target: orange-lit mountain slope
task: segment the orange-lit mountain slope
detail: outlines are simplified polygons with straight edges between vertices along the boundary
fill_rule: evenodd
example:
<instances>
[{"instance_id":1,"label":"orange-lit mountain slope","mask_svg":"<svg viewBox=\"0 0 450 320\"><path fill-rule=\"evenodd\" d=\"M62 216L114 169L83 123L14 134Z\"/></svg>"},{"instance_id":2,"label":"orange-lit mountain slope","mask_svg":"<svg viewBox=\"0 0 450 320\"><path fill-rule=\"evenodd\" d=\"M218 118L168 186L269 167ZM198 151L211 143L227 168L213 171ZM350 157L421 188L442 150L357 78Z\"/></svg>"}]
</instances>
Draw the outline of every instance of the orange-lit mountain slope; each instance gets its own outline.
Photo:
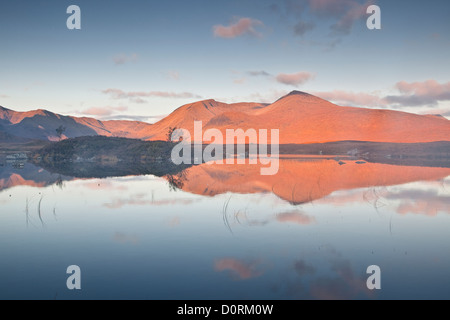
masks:
<instances>
[{"instance_id":1,"label":"orange-lit mountain slope","mask_svg":"<svg viewBox=\"0 0 450 320\"><path fill-rule=\"evenodd\" d=\"M327 101L306 93L295 91L270 105L240 103L229 105L210 100L183 106L167 117L145 131L148 140L156 140L165 137L170 127L188 129L193 136L194 120L203 121L203 130L214 128L219 129L225 138L225 129L279 129L280 139L280 144L303 143L317 143L350 140L364 141L409 143L416 142L450 141L450 121L442 117L432 116L425 116L390 110L380 110L351 107L341 107Z\"/></svg>"},{"instance_id":2,"label":"orange-lit mountain slope","mask_svg":"<svg viewBox=\"0 0 450 320\"><path fill-rule=\"evenodd\" d=\"M45 110L39 110L27 112L17 112L0 107L0 130L15 136L45 140L57 140L56 128L61 125L66 128L62 138L96 135L115 136L148 140L165 140L171 127L186 129L194 136L194 121L202 121L204 131L208 129L219 129L225 138L226 129L268 129L279 129L280 144L320 143L346 140L380 142L407 143L450 141L450 121L443 117L432 115L420 115L385 109L381 110L340 106L306 93L295 91L269 105L258 103L242 103L228 104L211 100L207 100L184 105L160 121L154 124L134 121L101 121L91 118L80 118L59 115ZM269 131L269 142L271 136Z\"/></svg>"}]
</instances>

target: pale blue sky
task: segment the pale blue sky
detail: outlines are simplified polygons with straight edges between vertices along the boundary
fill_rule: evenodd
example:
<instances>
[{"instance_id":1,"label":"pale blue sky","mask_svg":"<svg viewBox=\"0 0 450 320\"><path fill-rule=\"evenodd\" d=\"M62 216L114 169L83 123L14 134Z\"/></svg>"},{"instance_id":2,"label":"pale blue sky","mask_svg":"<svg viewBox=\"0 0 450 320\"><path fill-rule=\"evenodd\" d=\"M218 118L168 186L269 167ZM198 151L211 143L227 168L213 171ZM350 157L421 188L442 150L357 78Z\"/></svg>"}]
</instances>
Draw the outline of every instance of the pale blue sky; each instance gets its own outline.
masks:
<instances>
[{"instance_id":1,"label":"pale blue sky","mask_svg":"<svg viewBox=\"0 0 450 320\"><path fill-rule=\"evenodd\" d=\"M371 3L361 0L286 0L174 1L62 0L32 1L17 0L0 2L0 105L19 111L41 108L64 114L93 116L99 118L134 118L152 121L185 103L210 98L226 102L249 101L272 102L285 93L295 89L313 93L340 104L397 109L413 112L450 114L450 62L450 3L444 0L418 1L372 1L382 9L382 30L369 31L365 24L369 15L360 13ZM81 9L81 30L68 30L66 7L76 3Z\"/></svg>"}]
</instances>

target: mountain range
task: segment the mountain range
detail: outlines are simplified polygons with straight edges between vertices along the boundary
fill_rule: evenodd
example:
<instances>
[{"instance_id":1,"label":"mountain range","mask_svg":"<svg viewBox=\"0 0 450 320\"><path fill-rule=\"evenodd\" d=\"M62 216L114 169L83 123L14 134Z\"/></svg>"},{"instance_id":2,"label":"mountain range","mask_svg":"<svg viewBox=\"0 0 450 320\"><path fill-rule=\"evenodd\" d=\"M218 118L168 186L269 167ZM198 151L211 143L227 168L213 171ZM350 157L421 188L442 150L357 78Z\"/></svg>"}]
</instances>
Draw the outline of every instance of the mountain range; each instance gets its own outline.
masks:
<instances>
[{"instance_id":1,"label":"mountain range","mask_svg":"<svg viewBox=\"0 0 450 320\"><path fill-rule=\"evenodd\" d=\"M279 129L281 144L319 143L337 141L360 141L406 143L442 141L450 141L450 121L438 115L421 115L384 109L370 109L354 107L343 107L304 92L294 91L271 104L253 103L242 103L228 104L210 100L200 101L182 106L160 121L154 124L144 122L115 120L103 121L92 118L59 115L43 109L26 112L18 112L0 107L0 140L11 139L34 139L56 141L60 138L56 130L62 125L65 129L61 134L61 139L99 135L111 137L122 137L146 140L166 140L170 128L179 128L188 129L193 135L194 121L202 121L203 130L214 128L220 130L225 135L226 129Z\"/></svg>"}]
</instances>

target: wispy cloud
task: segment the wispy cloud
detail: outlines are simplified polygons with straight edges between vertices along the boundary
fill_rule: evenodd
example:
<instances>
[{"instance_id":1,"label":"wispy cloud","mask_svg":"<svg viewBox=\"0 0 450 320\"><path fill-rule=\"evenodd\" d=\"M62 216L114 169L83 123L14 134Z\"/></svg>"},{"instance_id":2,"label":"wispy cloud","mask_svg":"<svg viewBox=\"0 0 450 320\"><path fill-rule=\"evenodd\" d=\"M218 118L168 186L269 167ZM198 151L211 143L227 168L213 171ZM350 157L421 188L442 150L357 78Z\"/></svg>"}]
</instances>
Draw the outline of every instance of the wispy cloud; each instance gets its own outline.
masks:
<instances>
[{"instance_id":1,"label":"wispy cloud","mask_svg":"<svg viewBox=\"0 0 450 320\"><path fill-rule=\"evenodd\" d=\"M9 98L9 96L4 94L0 94L0 98Z\"/></svg>"},{"instance_id":2,"label":"wispy cloud","mask_svg":"<svg viewBox=\"0 0 450 320\"><path fill-rule=\"evenodd\" d=\"M247 74L251 76L257 77L259 76L268 77L272 76L271 74L263 70L259 71L248 71Z\"/></svg>"},{"instance_id":3,"label":"wispy cloud","mask_svg":"<svg viewBox=\"0 0 450 320\"><path fill-rule=\"evenodd\" d=\"M368 6L376 3L376 0L285 0L270 7L273 13L279 16L282 21L287 24L292 31L294 35L303 37L314 30L318 32L322 32L322 28L316 28L317 25L328 25L328 33L319 35L322 40L318 41L314 40L316 44L324 45L326 51L333 49L336 45L340 43L342 36L350 34L357 22L366 19Z\"/></svg>"},{"instance_id":4,"label":"wispy cloud","mask_svg":"<svg viewBox=\"0 0 450 320\"><path fill-rule=\"evenodd\" d=\"M121 120L136 121L150 123L154 123L168 116L168 114L164 115L140 116L134 115L118 114L120 115L115 115L103 117L102 118L103 121L112 120Z\"/></svg>"},{"instance_id":5,"label":"wispy cloud","mask_svg":"<svg viewBox=\"0 0 450 320\"><path fill-rule=\"evenodd\" d=\"M308 0L311 12L318 16L333 19L334 21L330 28L336 32L346 34L350 33L355 22L367 16L366 11L369 6L376 2L371 0L362 3L355 0Z\"/></svg>"},{"instance_id":6,"label":"wispy cloud","mask_svg":"<svg viewBox=\"0 0 450 320\"><path fill-rule=\"evenodd\" d=\"M137 62L139 58L138 54L134 53L129 55L121 53L122 54L118 54L113 57L113 62L117 65L121 65L125 64L129 62Z\"/></svg>"},{"instance_id":7,"label":"wispy cloud","mask_svg":"<svg viewBox=\"0 0 450 320\"><path fill-rule=\"evenodd\" d=\"M381 93L372 93L356 92L341 90L311 92L312 94L340 105L358 106L362 107L383 108L387 107L395 109L400 109L408 107L433 107L437 106L439 102L450 101L450 82L444 83L440 83L435 80L429 80L422 82L411 82L401 81L395 84L391 89L399 93L395 95L381 95ZM443 115L449 115L450 110L438 109L435 113L439 113Z\"/></svg>"},{"instance_id":8,"label":"wispy cloud","mask_svg":"<svg viewBox=\"0 0 450 320\"><path fill-rule=\"evenodd\" d=\"M246 82L246 78L244 77L242 78L240 78L233 80L233 83L238 84L242 84Z\"/></svg>"},{"instance_id":9,"label":"wispy cloud","mask_svg":"<svg viewBox=\"0 0 450 320\"><path fill-rule=\"evenodd\" d=\"M297 73L291 74L287 74L281 73L277 75L276 80L280 83L297 87L305 83L315 77L314 76L314 75L308 72L299 72Z\"/></svg>"},{"instance_id":10,"label":"wispy cloud","mask_svg":"<svg viewBox=\"0 0 450 320\"><path fill-rule=\"evenodd\" d=\"M241 18L227 26L221 25L217 25L213 26L213 32L215 37L226 38L230 39L238 37L244 35L249 35L261 38L262 34L256 31L256 27L260 27L264 25L261 21L247 17Z\"/></svg>"},{"instance_id":11,"label":"wispy cloud","mask_svg":"<svg viewBox=\"0 0 450 320\"><path fill-rule=\"evenodd\" d=\"M311 22L298 21L294 26L294 33L297 35L303 36L305 34L309 31L313 30L315 27L315 23Z\"/></svg>"},{"instance_id":12,"label":"wispy cloud","mask_svg":"<svg viewBox=\"0 0 450 320\"><path fill-rule=\"evenodd\" d=\"M402 95L388 96L386 98L388 102L397 104L401 106L408 106L412 107L419 106L436 106L441 101L450 101L450 82L441 84L434 80L428 80L423 82L415 82L411 83L404 81L398 82L395 87Z\"/></svg>"},{"instance_id":13,"label":"wispy cloud","mask_svg":"<svg viewBox=\"0 0 450 320\"><path fill-rule=\"evenodd\" d=\"M101 117L110 116L116 112L118 111L120 112L127 111L129 107L122 106L118 106L120 107L92 107L88 109L87 109L80 112L85 115Z\"/></svg>"},{"instance_id":14,"label":"wispy cloud","mask_svg":"<svg viewBox=\"0 0 450 320\"><path fill-rule=\"evenodd\" d=\"M182 92L180 93L164 91L133 91L127 92L119 89L111 88L110 89L106 89L101 92L108 95L113 99L118 99L116 100L124 99L128 99L132 102L137 103L143 103L147 102L142 98L149 98L153 97L162 98L173 98L190 99L190 98L194 99L198 99L203 98L196 94L188 92Z\"/></svg>"},{"instance_id":15,"label":"wispy cloud","mask_svg":"<svg viewBox=\"0 0 450 320\"><path fill-rule=\"evenodd\" d=\"M171 70L166 73L166 77L169 79L174 80L178 80L180 79L180 75L179 72Z\"/></svg>"},{"instance_id":16,"label":"wispy cloud","mask_svg":"<svg viewBox=\"0 0 450 320\"><path fill-rule=\"evenodd\" d=\"M313 92L311 93L321 98L335 103L340 105L353 106L376 107L383 107L387 105L387 101L381 97L375 94L360 92L355 92L339 90L333 90L335 91Z\"/></svg>"}]
</instances>

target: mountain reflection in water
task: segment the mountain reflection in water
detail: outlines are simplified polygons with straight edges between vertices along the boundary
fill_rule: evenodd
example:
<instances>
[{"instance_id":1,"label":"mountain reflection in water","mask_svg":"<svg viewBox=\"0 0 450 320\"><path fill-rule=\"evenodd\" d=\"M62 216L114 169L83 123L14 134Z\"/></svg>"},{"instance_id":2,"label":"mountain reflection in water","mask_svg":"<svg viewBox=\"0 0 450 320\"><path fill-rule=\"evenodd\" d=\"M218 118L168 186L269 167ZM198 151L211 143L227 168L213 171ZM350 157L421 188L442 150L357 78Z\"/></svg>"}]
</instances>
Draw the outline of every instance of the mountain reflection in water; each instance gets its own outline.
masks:
<instances>
[{"instance_id":1,"label":"mountain reflection in water","mask_svg":"<svg viewBox=\"0 0 450 320\"><path fill-rule=\"evenodd\" d=\"M330 299L447 298L450 278L446 276L450 263L448 252L448 226L450 222L450 167L428 167L373 163L349 157L321 156L290 156L281 159L278 175L261 177L259 165L226 165L204 164L188 167L175 167L162 163L140 163L133 166L121 163L68 163L42 168L29 162L20 166L0 165L0 250L1 254L0 298L73 299ZM82 268L84 288L80 294L66 290L65 267L76 263ZM382 271L382 290L376 292L366 289L367 267L373 264L379 265ZM23 272L20 266L34 265L34 272ZM111 289L111 284L121 282L120 290ZM26 292L22 290L29 282L34 284Z\"/></svg>"},{"instance_id":2,"label":"mountain reflection in water","mask_svg":"<svg viewBox=\"0 0 450 320\"><path fill-rule=\"evenodd\" d=\"M434 167L406 166L366 162L349 158L336 158L289 157L281 159L278 174L271 176L260 175L260 165L252 165L248 164L240 165L212 164L206 163L194 166L147 165L139 164L133 167L127 166L92 164L74 164L59 166L55 165L50 169L52 173L33 164L27 163L20 170L11 166L0 167L0 190L22 185L41 187L54 184L60 184L66 180L146 175L153 175L165 178L172 189L180 189L189 193L211 197L221 194L230 193L245 194L272 193L283 200L295 205L311 202L325 197L339 190L347 190L398 185L418 181L434 181L441 180L450 175L450 168Z\"/></svg>"}]
</instances>

